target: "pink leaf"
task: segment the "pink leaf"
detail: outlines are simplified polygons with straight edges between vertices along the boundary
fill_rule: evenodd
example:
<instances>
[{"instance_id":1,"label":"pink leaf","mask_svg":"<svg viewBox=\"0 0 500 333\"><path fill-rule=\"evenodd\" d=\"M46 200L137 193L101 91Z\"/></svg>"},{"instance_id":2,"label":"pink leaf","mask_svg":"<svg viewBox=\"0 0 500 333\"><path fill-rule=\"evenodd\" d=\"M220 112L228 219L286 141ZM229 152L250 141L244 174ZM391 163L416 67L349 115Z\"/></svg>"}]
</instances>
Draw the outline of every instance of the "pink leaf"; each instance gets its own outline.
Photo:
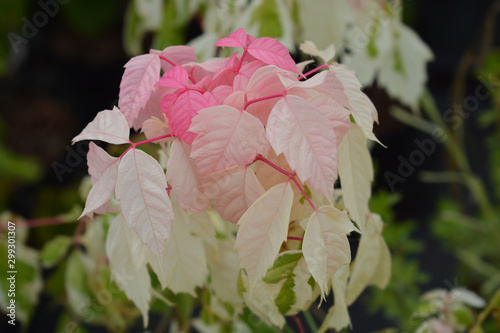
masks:
<instances>
[{"instance_id":1,"label":"pink leaf","mask_svg":"<svg viewBox=\"0 0 500 333\"><path fill-rule=\"evenodd\" d=\"M265 66L266 65L262 61L256 60L255 61L251 61L242 66L235 78L234 77L233 86L234 90L239 90L243 91L246 87L254 73L260 68Z\"/></svg>"},{"instance_id":2,"label":"pink leaf","mask_svg":"<svg viewBox=\"0 0 500 333\"><path fill-rule=\"evenodd\" d=\"M125 66L125 71L121 80L118 106L125 116L131 128L140 111L145 106L151 95L159 78L161 65L159 56L155 54L144 54L132 58Z\"/></svg>"},{"instance_id":3,"label":"pink leaf","mask_svg":"<svg viewBox=\"0 0 500 333\"><path fill-rule=\"evenodd\" d=\"M139 112L138 116L134 122L133 125L134 130L138 131L142 127L144 122L149 119L153 117L160 119L162 119L163 115L161 108L162 93L162 89L160 88L154 91L151 95L148 101L143 109Z\"/></svg>"},{"instance_id":4,"label":"pink leaf","mask_svg":"<svg viewBox=\"0 0 500 333\"><path fill-rule=\"evenodd\" d=\"M212 90L211 94L215 97L217 101L217 105L223 104L225 99L230 95L233 93L233 89L231 86L221 85L223 86L219 86ZM209 105L212 106L216 106L214 105Z\"/></svg>"},{"instance_id":5,"label":"pink leaf","mask_svg":"<svg viewBox=\"0 0 500 333\"><path fill-rule=\"evenodd\" d=\"M161 67L164 72L167 72L176 65L183 65L188 63L197 61L196 53L194 48L190 46L178 45L172 46L166 48L162 51L154 50L150 50L150 54L157 54L169 60L167 61L161 60Z\"/></svg>"},{"instance_id":6,"label":"pink leaf","mask_svg":"<svg viewBox=\"0 0 500 333\"><path fill-rule=\"evenodd\" d=\"M171 222L174 218L174 214L172 208L166 189L167 185L165 174L162 168L154 158L142 151L137 149L131 149L125 154L120 163L115 193L118 200L120 200L120 207L128 227L134 229L139 237L148 247L160 262L162 258L166 240L169 238L170 232Z\"/></svg>"},{"instance_id":7,"label":"pink leaf","mask_svg":"<svg viewBox=\"0 0 500 333\"><path fill-rule=\"evenodd\" d=\"M270 114L266 130L269 141L277 154L284 154L290 166L297 174L302 182L308 181L313 188L321 191L330 201L333 197L333 188L337 175L337 140L328 120L320 111L301 97L290 95L277 102Z\"/></svg>"},{"instance_id":8,"label":"pink leaf","mask_svg":"<svg viewBox=\"0 0 500 333\"><path fill-rule=\"evenodd\" d=\"M239 167L235 167L235 170L226 170L220 172L225 174L217 180L217 184L220 188L220 195L217 197L216 204L217 209L223 219L236 224L241 217L256 200L265 193L265 190L257 179L252 169L248 167L243 168Z\"/></svg>"},{"instance_id":9,"label":"pink leaf","mask_svg":"<svg viewBox=\"0 0 500 333\"><path fill-rule=\"evenodd\" d=\"M286 71L273 65L269 65L258 69L252 76L244 91L245 91L248 101L269 96L283 93L286 90L278 75L280 73L286 73ZM262 101L248 106L246 110L249 113L260 119L263 124L266 125L269 114L279 98L275 98Z\"/></svg>"},{"instance_id":10,"label":"pink leaf","mask_svg":"<svg viewBox=\"0 0 500 333\"><path fill-rule=\"evenodd\" d=\"M279 42L276 39L267 37L261 37L252 42L248 47L248 52L254 57L266 63L271 65L275 65L283 69L294 72L300 74L300 71L286 48Z\"/></svg>"},{"instance_id":11,"label":"pink leaf","mask_svg":"<svg viewBox=\"0 0 500 333\"><path fill-rule=\"evenodd\" d=\"M130 143L129 138L129 127L125 118L118 108L114 107L114 110L106 110L99 112L92 122L89 123L81 133L72 140L73 143L78 141L87 140L99 140L114 144L121 144Z\"/></svg>"},{"instance_id":12,"label":"pink leaf","mask_svg":"<svg viewBox=\"0 0 500 333\"><path fill-rule=\"evenodd\" d=\"M191 152L191 147L187 144L179 140L175 140L172 145L168 163L166 176L169 183L172 187L172 191L176 198L179 206L185 210L188 210L196 214L200 213L206 210L212 201L202 193L202 180L195 162L190 156Z\"/></svg>"},{"instance_id":13,"label":"pink leaf","mask_svg":"<svg viewBox=\"0 0 500 333\"><path fill-rule=\"evenodd\" d=\"M332 71L323 71L318 74L304 81L299 81L289 75L280 75L280 78L285 86L287 87L290 94L294 94L297 89L311 89L318 93L325 95L333 99L338 103L346 108L349 106L348 100L342 83Z\"/></svg>"},{"instance_id":14,"label":"pink leaf","mask_svg":"<svg viewBox=\"0 0 500 333\"><path fill-rule=\"evenodd\" d=\"M176 66L164 74L160 80L158 81L157 85L166 87L170 88L183 89L187 89L188 82L189 80L187 71L181 66Z\"/></svg>"},{"instance_id":15,"label":"pink leaf","mask_svg":"<svg viewBox=\"0 0 500 333\"><path fill-rule=\"evenodd\" d=\"M246 112L242 112L232 107L225 105L221 105L201 110L194 118L189 131L198 134L192 145L193 149L191 156L196 160L200 173L207 174L229 168L233 166L244 166L252 162L257 154L266 154L269 148L269 144L265 138L265 132L262 123L256 118Z\"/></svg>"},{"instance_id":16,"label":"pink leaf","mask_svg":"<svg viewBox=\"0 0 500 333\"><path fill-rule=\"evenodd\" d=\"M245 29L241 28L232 33L227 37L221 39L215 43L215 46L224 47L238 47L245 48L247 43L247 35L244 30Z\"/></svg>"},{"instance_id":17,"label":"pink leaf","mask_svg":"<svg viewBox=\"0 0 500 333\"><path fill-rule=\"evenodd\" d=\"M337 147L342 140L344 136L351 127L350 112L341 105L334 100L323 95L319 95L308 99L308 102L319 110L326 119L328 119L331 127L334 130L337 141Z\"/></svg>"},{"instance_id":18,"label":"pink leaf","mask_svg":"<svg viewBox=\"0 0 500 333\"><path fill-rule=\"evenodd\" d=\"M92 187L88 195L84 211L81 215L80 218L85 215L92 218L93 214L106 205L111 198L114 192L118 173L119 159L109 155L103 149L91 142L89 146L89 151L87 156L89 171L91 178Z\"/></svg>"},{"instance_id":19,"label":"pink leaf","mask_svg":"<svg viewBox=\"0 0 500 333\"><path fill-rule=\"evenodd\" d=\"M186 143L191 144L196 136L193 132L188 132L193 117L197 114L199 110L203 109L209 106L207 99L200 92L189 90L180 94L175 101L168 112L166 113L169 120L169 125L171 133L176 137L183 139ZM166 112L165 108L163 112Z\"/></svg>"}]
</instances>

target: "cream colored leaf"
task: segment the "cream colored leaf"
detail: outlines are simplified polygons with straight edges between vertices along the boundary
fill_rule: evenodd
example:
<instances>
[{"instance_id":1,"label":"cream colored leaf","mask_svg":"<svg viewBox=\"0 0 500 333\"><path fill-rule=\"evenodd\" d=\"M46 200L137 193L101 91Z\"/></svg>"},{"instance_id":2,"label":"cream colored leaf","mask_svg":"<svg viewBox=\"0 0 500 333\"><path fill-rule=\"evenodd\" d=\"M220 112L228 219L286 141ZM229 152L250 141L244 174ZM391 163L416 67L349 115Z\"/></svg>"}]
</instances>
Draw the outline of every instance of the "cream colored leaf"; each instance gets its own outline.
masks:
<instances>
[{"instance_id":1,"label":"cream colored leaf","mask_svg":"<svg viewBox=\"0 0 500 333\"><path fill-rule=\"evenodd\" d=\"M340 268L331 280L334 297L334 306L330 307L329 311L322 324L318 332L322 333L331 328L332 328L339 332L344 328L351 325L351 323L346 302L346 288L347 280L349 277L349 266L345 266Z\"/></svg>"},{"instance_id":2,"label":"cream colored leaf","mask_svg":"<svg viewBox=\"0 0 500 333\"><path fill-rule=\"evenodd\" d=\"M171 205L175 214L175 219L172 223L171 236L166 242L162 264L163 271L165 274L164 278L159 277L162 287L167 287L175 293L184 292L196 297L195 288L202 285L205 281L208 273L207 263L202 239L191 234L192 230L189 221L189 215L174 203Z\"/></svg>"},{"instance_id":3,"label":"cream colored leaf","mask_svg":"<svg viewBox=\"0 0 500 333\"><path fill-rule=\"evenodd\" d=\"M323 300L328 291L328 281L338 269L342 266L350 263L351 255L349 244L346 234L356 230L346 213L339 210L332 206L323 206L316 210L311 216L305 232L302 250L310 272L320 287Z\"/></svg>"},{"instance_id":4,"label":"cream colored leaf","mask_svg":"<svg viewBox=\"0 0 500 333\"><path fill-rule=\"evenodd\" d=\"M366 140L361 130L357 125L353 124L351 128L344 137L338 148L339 152L338 158L339 160L339 175L341 180L344 203L350 215L359 226L363 233L366 217L369 212L368 202L371 196L371 183L373 179L373 166L371 156L366 144Z\"/></svg>"},{"instance_id":5,"label":"cream colored leaf","mask_svg":"<svg viewBox=\"0 0 500 333\"><path fill-rule=\"evenodd\" d=\"M293 193L290 183L283 183L275 186L269 190L252 204L240 219L238 223L239 227L235 243L235 247L238 251L242 268L246 269L252 288L266 274L267 270L273 263L283 242L286 241L288 229L291 208L293 201Z\"/></svg>"},{"instance_id":6,"label":"cream colored leaf","mask_svg":"<svg viewBox=\"0 0 500 333\"><path fill-rule=\"evenodd\" d=\"M335 48L333 44L329 46L325 49L320 51L312 41L307 40L300 44L300 50L305 53L313 56L321 58L324 63L327 63L335 57Z\"/></svg>"},{"instance_id":7,"label":"cream colored leaf","mask_svg":"<svg viewBox=\"0 0 500 333\"><path fill-rule=\"evenodd\" d=\"M348 105L344 105L349 109L356 123L362 130L366 138L380 143L373 133L373 124L378 118L376 108L368 97L361 90L361 84L356 77L353 72L346 68L344 65L334 64L330 66L330 68L340 80L344 86L344 90L348 100Z\"/></svg>"},{"instance_id":8,"label":"cream colored leaf","mask_svg":"<svg viewBox=\"0 0 500 333\"><path fill-rule=\"evenodd\" d=\"M141 312L143 317L144 327L148 326L148 317L149 303L151 299L151 284L146 261L141 259L137 248L134 244L138 243L137 235L132 229L128 228L122 215L118 214L112 221L107 235L106 244L106 251L109 261L112 276L119 288L123 290L128 298L134 302Z\"/></svg>"},{"instance_id":9,"label":"cream colored leaf","mask_svg":"<svg viewBox=\"0 0 500 333\"><path fill-rule=\"evenodd\" d=\"M379 215L372 213L368 220L364 231L362 235L354 263L351 269L351 275L347 291L347 304L351 305L368 285L375 285L382 289L386 287L389 282L391 274L391 260L390 253L385 242L382 235L383 223Z\"/></svg>"},{"instance_id":10,"label":"cream colored leaf","mask_svg":"<svg viewBox=\"0 0 500 333\"><path fill-rule=\"evenodd\" d=\"M249 309L267 324L277 326L281 328L285 325L285 320L275 303L275 297L279 294L280 284L267 284L261 279L258 280L253 288L251 287L247 276L243 273L241 275L245 289L247 290L243 295L246 304Z\"/></svg>"},{"instance_id":11,"label":"cream colored leaf","mask_svg":"<svg viewBox=\"0 0 500 333\"><path fill-rule=\"evenodd\" d=\"M207 262L210 270L211 282L210 286L215 291L215 295L222 301L232 304L239 304L243 302L237 291L237 284L239 273L239 259L238 254L233 247L225 242L218 240L217 243L217 249L206 247Z\"/></svg>"},{"instance_id":12,"label":"cream colored leaf","mask_svg":"<svg viewBox=\"0 0 500 333\"><path fill-rule=\"evenodd\" d=\"M151 139L169 134L170 134L168 124L168 120L166 119L163 121L155 117L151 117L145 121L142 125L142 131L145 135L147 139ZM157 143L169 141L173 140L170 138L166 138L155 141L153 141Z\"/></svg>"}]
</instances>

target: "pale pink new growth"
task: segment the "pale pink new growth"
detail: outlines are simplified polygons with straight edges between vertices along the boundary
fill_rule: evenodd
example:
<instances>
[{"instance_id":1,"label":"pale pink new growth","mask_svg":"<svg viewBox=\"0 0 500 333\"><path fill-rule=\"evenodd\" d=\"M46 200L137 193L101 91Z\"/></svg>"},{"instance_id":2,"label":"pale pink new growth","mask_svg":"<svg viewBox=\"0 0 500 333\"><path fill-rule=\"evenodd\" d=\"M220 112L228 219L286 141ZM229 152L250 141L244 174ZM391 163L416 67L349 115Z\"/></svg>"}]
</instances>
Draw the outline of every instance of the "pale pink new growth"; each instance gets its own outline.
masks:
<instances>
[{"instance_id":1,"label":"pale pink new growth","mask_svg":"<svg viewBox=\"0 0 500 333\"><path fill-rule=\"evenodd\" d=\"M125 71L121 81L118 106L125 116L130 126L133 124L141 109L144 108L150 97L159 78L161 65L159 56L155 54L145 54L132 58L125 66Z\"/></svg>"}]
</instances>

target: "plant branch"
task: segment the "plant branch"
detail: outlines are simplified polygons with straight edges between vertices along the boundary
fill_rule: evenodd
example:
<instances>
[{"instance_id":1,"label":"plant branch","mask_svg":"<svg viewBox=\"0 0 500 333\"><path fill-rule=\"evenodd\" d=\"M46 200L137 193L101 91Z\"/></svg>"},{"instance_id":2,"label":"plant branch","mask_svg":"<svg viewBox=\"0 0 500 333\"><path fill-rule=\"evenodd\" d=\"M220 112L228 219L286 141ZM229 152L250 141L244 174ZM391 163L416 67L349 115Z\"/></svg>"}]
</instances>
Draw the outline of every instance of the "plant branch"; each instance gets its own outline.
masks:
<instances>
[{"instance_id":1,"label":"plant branch","mask_svg":"<svg viewBox=\"0 0 500 333\"><path fill-rule=\"evenodd\" d=\"M283 93L281 94L277 94L263 97L251 100L246 102L243 109L246 110L250 105L258 102L267 100L275 98L282 97L286 94Z\"/></svg>"},{"instance_id":2,"label":"plant branch","mask_svg":"<svg viewBox=\"0 0 500 333\"><path fill-rule=\"evenodd\" d=\"M444 143L448 151L463 175L465 183L477 202L484 217L492 223L496 223L495 218L496 220L495 212L490 201L483 183L472 171L469 163L456 138L450 129L443 120L441 115L429 91L425 90L422 100L422 106L424 111L436 125L438 125L445 133L447 138Z\"/></svg>"},{"instance_id":3,"label":"plant branch","mask_svg":"<svg viewBox=\"0 0 500 333\"><path fill-rule=\"evenodd\" d=\"M303 188L299 183L295 177L297 173L291 173L281 168L268 160L261 155L258 155L255 159L255 161L261 161L267 164L276 170L285 175L289 178L289 180L293 181L307 201L314 211L318 211L314 205L311 201L310 199L305 192Z\"/></svg>"},{"instance_id":4,"label":"plant branch","mask_svg":"<svg viewBox=\"0 0 500 333\"><path fill-rule=\"evenodd\" d=\"M168 59L162 56L159 56L160 59L165 61L175 67L176 65L177 67L177 65Z\"/></svg>"},{"instance_id":5,"label":"plant branch","mask_svg":"<svg viewBox=\"0 0 500 333\"><path fill-rule=\"evenodd\" d=\"M291 317L296 323L298 327L300 333L304 333L305 332L301 322L299 318L295 315L292 315Z\"/></svg>"},{"instance_id":6,"label":"plant branch","mask_svg":"<svg viewBox=\"0 0 500 333\"><path fill-rule=\"evenodd\" d=\"M305 77L307 77L315 73L320 70L329 66L328 64L324 64L320 66L319 66L304 74L302 75Z\"/></svg>"}]
</instances>

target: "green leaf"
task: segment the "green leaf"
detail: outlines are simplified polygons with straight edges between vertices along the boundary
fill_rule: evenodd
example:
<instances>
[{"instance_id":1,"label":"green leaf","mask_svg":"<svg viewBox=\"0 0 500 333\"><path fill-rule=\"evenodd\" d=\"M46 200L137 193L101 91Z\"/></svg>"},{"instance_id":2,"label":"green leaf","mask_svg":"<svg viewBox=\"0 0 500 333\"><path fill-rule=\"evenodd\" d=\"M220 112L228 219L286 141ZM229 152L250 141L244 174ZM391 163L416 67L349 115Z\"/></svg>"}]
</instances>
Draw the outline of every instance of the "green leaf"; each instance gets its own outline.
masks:
<instances>
[{"instance_id":1,"label":"green leaf","mask_svg":"<svg viewBox=\"0 0 500 333\"><path fill-rule=\"evenodd\" d=\"M130 1L125 14L125 19L123 40L125 51L130 55L139 55L142 51L142 39L145 33L144 28L139 15L136 8L135 1Z\"/></svg>"},{"instance_id":2,"label":"green leaf","mask_svg":"<svg viewBox=\"0 0 500 333\"><path fill-rule=\"evenodd\" d=\"M464 306L464 307L459 308L455 309L452 310L452 313L458 323L466 328L469 328L474 322L474 317L472 313L469 309Z\"/></svg>"},{"instance_id":3,"label":"green leaf","mask_svg":"<svg viewBox=\"0 0 500 333\"><path fill-rule=\"evenodd\" d=\"M293 289L295 285L294 278L293 276L290 276L284 283L278 295L275 299L275 303L281 313L285 315L291 308L296 301L296 297L295 293Z\"/></svg>"},{"instance_id":4,"label":"green leaf","mask_svg":"<svg viewBox=\"0 0 500 333\"><path fill-rule=\"evenodd\" d=\"M284 279L290 278L302 255L302 251L294 252L289 253L285 253L277 257L273 265L267 272L263 279L267 283L275 284Z\"/></svg>"},{"instance_id":5,"label":"green leaf","mask_svg":"<svg viewBox=\"0 0 500 333\"><path fill-rule=\"evenodd\" d=\"M72 237L60 235L52 240L46 243L42 249L41 254L41 262L43 267L48 268L52 267L56 265L63 259L72 243Z\"/></svg>"},{"instance_id":6,"label":"green leaf","mask_svg":"<svg viewBox=\"0 0 500 333\"><path fill-rule=\"evenodd\" d=\"M164 11L163 16L162 25L158 33L156 34L153 46L156 49L163 49L169 46L176 45L181 45L185 44L185 29L188 21L179 21L177 15L178 11L176 7L175 1L167 1L164 6Z\"/></svg>"},{"instance_id":7,"label":"green leaf","mask_svg":"<svg viewBox=\"0 0 500 333\"><path fill-rule=\"evenodd\" d=\"M244 280L243 282L242 274L245 274L244 269L240 269L238 277L237 285L237 289L238 293L242 298L243 296L243 295L246 291L246 289L244 285Z\"/></svg>"},{"instance_id":8,"label":"green leaf","mask_svg":"<svg viewBox=\"0 0 500 333\"><path fill-rule=\"evenodd\" d=\"M275 0L269 0L261 2L263 3L258 7L256 9L252 17L252 23L260 22L260 26L258 34L259 36L263 36L277 38L281 37L283 34L282 28L280 20L280 15L278 6Z\"/></svg>"}]
</instances>

